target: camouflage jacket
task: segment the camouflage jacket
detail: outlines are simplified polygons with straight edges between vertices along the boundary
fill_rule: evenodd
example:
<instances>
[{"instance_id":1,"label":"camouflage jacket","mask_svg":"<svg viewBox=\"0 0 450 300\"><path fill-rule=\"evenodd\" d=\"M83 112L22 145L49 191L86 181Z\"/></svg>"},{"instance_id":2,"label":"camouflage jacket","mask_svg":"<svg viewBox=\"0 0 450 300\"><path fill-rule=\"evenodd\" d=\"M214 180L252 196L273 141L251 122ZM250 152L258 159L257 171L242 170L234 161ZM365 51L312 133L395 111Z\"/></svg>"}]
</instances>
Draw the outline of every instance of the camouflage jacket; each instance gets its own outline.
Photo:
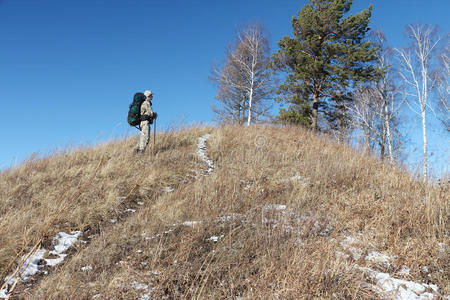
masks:
<instances>
[{"instance_id":1,"label":"camouflage jacket","mask_svg":"<svg viewBox=\"0 0 450 300\"><path fill-rule=\"evenodd\" d=\"M141 105L141 116L146 116L153 117L152 105L150 101L149 100L145 100Z\"/></svg>"}]
</instances>

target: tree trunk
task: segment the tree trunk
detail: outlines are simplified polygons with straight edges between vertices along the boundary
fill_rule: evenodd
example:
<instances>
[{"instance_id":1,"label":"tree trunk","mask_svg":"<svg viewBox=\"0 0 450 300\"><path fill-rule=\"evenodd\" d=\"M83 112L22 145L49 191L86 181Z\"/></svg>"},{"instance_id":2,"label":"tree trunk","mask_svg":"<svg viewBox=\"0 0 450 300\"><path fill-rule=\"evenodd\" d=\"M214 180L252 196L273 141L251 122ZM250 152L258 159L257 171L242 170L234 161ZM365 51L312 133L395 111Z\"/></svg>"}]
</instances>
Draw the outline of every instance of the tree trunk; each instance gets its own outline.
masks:
<instances>
[{"instance_id":1,"label":"tree trunk","mask_svg":"<svg viewBox=\"0 0 450 300\"><path fill-rule=\"evenodd\" d=\"M318 126L317 127L318 122L318 112L319 102L318 91L316 90L314 90L313 95L313 99L312 118L312 129L317 132Z\"/></svg>"},{"instance_id":2,"label":"tree trunk","mask_svg":"<svg viewBox=\"0 0 450 300\"><path fill-rule=\"evenodd\" d=\"M392 165L393 161L393 156L392 141L390 129L389 114L388 107L387 103L385 103L384 112L384 121L386 130L386 134L388 149L389 161Z\"/></svg>"},{"instance_id":3,"label":"tree trunk","mask_svg":"<svg viewBox=\"0 0 450 300\"><path fill-rule=\"evenodd\" d=\"M370 146L370 140L368 131L367 127L364 126L363 129L364 140L364 144L365 152L369 152Z\"/></svg>"},{"instance_id":4,"label":"tree trunk","mask_svg":"<svg viewBox=\"0 0 450 300\"><path fill-rule=\"evenodd\" d=\"M253 90L252 87L250 93L249 98L248 115L247 127L248 126L251 124L251 113L253 93Z\"/></svg>"},{"instance_id":5,"label":"tree trunk","mask_svg":"<svg viewBox=\"0 0 450 300\"><path fill-rule=\"evenodd\" d=\"M382 128L382 133L380 147L380 155L382 160L384 161L385 157L385 153L386 139L386 127L384 122L383 121Z\"/></svg>"},{"instance_id":6,"label":"tree trunk","mask_svg":"<svg viewBox=\"0 0 450 300\"><path fill-rule=\"evenodd\" d=\"M237 102L238 108L237 106L238 112L237 118L237 122L240 126L241 120L241 108L242 110L241 99L239 95L238 104Z\"/></svg>"},{"instance_id":7,"label":"tree trunk","mask_svg":"<svg viewBox=\"0 0 450 300\"><path fill-rule=\"evenodd\" d=\"M426 123L426 108L422 110L422 119L423 139L423 158L424 160L423 167L424 181L427 181L428 177L427 166L427 142Z\"/></svg>"}]
</instances>

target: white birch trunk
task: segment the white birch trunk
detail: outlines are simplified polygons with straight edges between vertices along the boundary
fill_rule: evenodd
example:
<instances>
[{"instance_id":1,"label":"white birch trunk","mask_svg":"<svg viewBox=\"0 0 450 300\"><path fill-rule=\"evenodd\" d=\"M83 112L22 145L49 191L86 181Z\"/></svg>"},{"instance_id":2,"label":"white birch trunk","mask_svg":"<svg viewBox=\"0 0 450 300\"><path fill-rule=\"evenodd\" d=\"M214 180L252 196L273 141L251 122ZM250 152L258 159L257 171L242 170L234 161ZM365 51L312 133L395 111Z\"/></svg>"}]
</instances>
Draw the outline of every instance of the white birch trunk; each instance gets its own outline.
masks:
<instances>
[{"instance_id":1,"label":"white birch trunk","mask_svg":"<svg viewBox=\"0 0 450 300\"><path fill-rule=\"evenodd\" d=\"M394 162L392 144L392 139L390 129L390 122L389 117L388 106L386 103L385 108L385 118L384 120L386 129L386 133L388 149L389 161L392 164Z\"/></svg>"},{"instance_id":2,"label":"white birch trunk","mask_svg":"<svg viewBox=\"0 0 450 300\"><path fill-rule=\"evenodd\" d=\"M422 26L418 25L414 26L410 25L408 27L410 37L414 44L413 49L415 55L413 58L408 50L397 50L402 59L404 72L400 74L403 80L415 90L415 94L408 94L416 99L416 103L420 110L419 113L410 106L411 109L420 115L422 123L423 143L423 171L424 181L428 181L427 156L427 142L426 113L428 105L428 95L434 85L432 77L428 82L429 74L428 68L429 68L433 50L440 40L440 38L434 39L433 34L434 28L427 25ZM416 61L420 67L416 68L415 66Z\"/></svg>"},{"instance_id":3,"label":"white birch trunk","mask_svg":"<svg viewBox=\"0 0 450 300\"><path fill-rule=\"evenodd\" d=\"M424 159L423 166L423 172L425 182L428 178L427 163L427 140L426 121L426 110L423 110L422 113L422 119L423 139L423 161Z\"/></svg>"},{"instance_id":4,"label":"white birch trunk","mask_svg":"<svg viewBox=\"0 0 450 300\"><path fill-rule=\"evenodd\" d=\"M248 113L248 117L247 126L250 126L251 122L252 113L251 109L252 109L253 90L253 86L251 89L250 87L249 98L249 102Z\"/></svg>"}]
</instances>

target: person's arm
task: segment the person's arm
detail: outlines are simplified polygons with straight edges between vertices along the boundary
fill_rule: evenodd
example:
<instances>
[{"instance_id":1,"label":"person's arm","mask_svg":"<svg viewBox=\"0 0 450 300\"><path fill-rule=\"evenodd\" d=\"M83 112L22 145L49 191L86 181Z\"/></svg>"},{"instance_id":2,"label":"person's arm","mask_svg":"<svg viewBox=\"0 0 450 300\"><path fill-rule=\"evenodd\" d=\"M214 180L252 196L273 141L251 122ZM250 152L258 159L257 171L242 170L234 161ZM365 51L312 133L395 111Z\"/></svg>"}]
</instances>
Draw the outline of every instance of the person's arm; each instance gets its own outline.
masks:
<instances>
[{"instance_id":1,"label":"person's arm","mask_svg":"<svg viewBox=\"0 0 450 300\"><path fill-rule=\"evenodd\" d=\"M149 101L148 110L152 118L152 119L156 119L157 117L157 113L152 110L152 106L151 101Z\"/></svg>"},{"instance_id":2,"label":"person's arm","mask_svg":"<svg viewBox=\"0 0 450 300\"><path fill-rule=\"evenodd\" d=\"M149 101L144 101L141 106L141 116L152 117L153 117L153 112L150 104Z\"/></svg>"}]
</instances>

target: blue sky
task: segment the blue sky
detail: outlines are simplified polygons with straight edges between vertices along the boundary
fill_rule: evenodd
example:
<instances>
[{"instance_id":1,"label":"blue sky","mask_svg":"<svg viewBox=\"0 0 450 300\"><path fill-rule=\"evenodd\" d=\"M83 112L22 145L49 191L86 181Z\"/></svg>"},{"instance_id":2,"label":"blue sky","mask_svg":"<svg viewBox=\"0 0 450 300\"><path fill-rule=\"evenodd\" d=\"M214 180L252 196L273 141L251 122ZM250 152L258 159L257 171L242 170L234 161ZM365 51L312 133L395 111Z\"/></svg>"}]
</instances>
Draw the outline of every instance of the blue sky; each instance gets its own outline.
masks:
<instances>
[{"instance_id":1,"label":"blue sky","mask_svg":"<svg viewBox=\"0 0 450 300\"><path fill-rule=\"evenodd\" d=\"M158 128L165 128L180 122L211 122L213 115L209 106L214 103L215 88L208 80L211 63L223 61L226 45L233 40L237 28L250 22L261 22L270 33L273 52L277 50L276 44L283 36L291 34L291 19L307 1L279 0L216 1L210 0L162 0L154 1L122 0L0 0L0 169L10 166L37 151L44 155L56 149L95 143L134 131L125 122L128 106L135 92L150 89L155 93L153 108L159 113ZM360 11L372 3L374 7L371 27L384 30L390 44L395 47L405 46L404 24L420 21L439 25L444 32L449 32L450 0L376 0L354 0L353 12ZM437 165L448 164L448 136L444 150L440 149ZM431 138L436 147L443 147L440 130L436 129ZM415 132L421 128L415 122L410 132ZM420 140L411 141L420 146Z\"/></svg>"}]
</instances>

